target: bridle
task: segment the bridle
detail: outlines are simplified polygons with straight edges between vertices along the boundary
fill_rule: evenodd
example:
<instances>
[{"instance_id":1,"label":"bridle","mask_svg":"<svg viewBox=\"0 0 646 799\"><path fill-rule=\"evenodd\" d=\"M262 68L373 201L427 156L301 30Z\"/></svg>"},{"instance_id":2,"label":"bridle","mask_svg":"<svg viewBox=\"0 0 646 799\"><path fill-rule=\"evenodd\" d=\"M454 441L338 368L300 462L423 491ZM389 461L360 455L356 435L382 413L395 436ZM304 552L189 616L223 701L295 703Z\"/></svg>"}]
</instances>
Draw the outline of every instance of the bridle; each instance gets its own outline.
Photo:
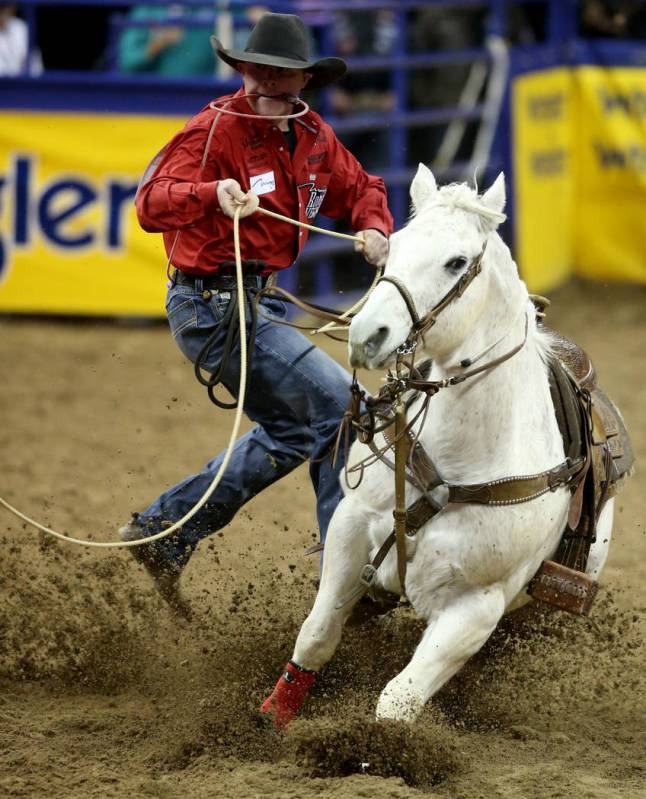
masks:
<instances>
[{"instance_id":1,"label":"bridle","mask_svg":"<svg viewBox=\"0 0 646 799\"><path fill-rule=\"evenodd\" d=\"M474 357L460 360L459 367L469 370L441 380L429 380L422 377L416 368L414 362L418 341L435 324L440 313L462 294L482 270L482 264L487 244L486 239L480 252L456 282L427 313L423 318L419 316L413 298L404 283L397 277L386 275L381 276L374 285L382 281L391 283L397 289L409 312L412 324L406 340L396 349L395 370L388 373L385 384L377 398L368 397L357 381L355 372L351 386L352 399L347 414L360 440L364 443L370 443L377 432L382 432L375 419L385 407L390 409L402 404L401 400L404 393L412 390L426 395L426 402L441 389L461 383L469 378L494 368L515 355L526 343L528 332L529 320L526 313L523 339L506 352L476 367L469 369L505 337L508 331L498 340ZM407 425L407 431L414 424L414 420ZM360 412L363 405L365 413Z\"/></svg>"},{"instance_id":2,"label":"bridle","mask_svg":"<svg viewBox=\"0 0 646 799\"><path fill-rule=\"evenodd\" d=\"M482 269L482 263L487 243L486 239L481 251L474 259L468 268L445 294L428 312L424 317L420 319L413 298L404 283L398 277L387 275L381 276L377 282L388 282L395 286L404 302L411 317L412 323L412 328L402 348L409 348L412 341L422 336L436 323L438 315L452 302L461 296Z\"/></svg>"}]
</instances>

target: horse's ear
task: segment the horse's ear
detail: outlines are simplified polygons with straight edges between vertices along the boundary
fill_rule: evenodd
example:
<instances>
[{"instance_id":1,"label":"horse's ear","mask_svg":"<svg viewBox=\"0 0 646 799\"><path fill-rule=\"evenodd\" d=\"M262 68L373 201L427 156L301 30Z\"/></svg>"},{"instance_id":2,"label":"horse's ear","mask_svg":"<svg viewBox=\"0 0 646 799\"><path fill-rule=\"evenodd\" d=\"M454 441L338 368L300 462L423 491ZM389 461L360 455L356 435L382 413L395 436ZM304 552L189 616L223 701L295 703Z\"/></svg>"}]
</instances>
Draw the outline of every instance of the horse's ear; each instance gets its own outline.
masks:
<instances>
[{"instance_id":1,"label":"horse's ear","mask_svg":"<svg viewBox=\"0 0 646 799\"><path fill-rule=\"evenodd\" d=\"M506 200L505 179L502 171L488 190L480 198L481 203L496 214L502 214L505 206Z\"/></svg>"},{"instance_id":2,"label":"horse's ear","mask_svg":"<svg viewBox=\"0 0 646 799\"><path fill-rule=\"evenodd\" d=\"M431 170L423 163L419 163L418 169L410 187L410 195L414 209L419 210L430 197L437 192L437 186L435 178Z\"/></svg>"}]
</instances>

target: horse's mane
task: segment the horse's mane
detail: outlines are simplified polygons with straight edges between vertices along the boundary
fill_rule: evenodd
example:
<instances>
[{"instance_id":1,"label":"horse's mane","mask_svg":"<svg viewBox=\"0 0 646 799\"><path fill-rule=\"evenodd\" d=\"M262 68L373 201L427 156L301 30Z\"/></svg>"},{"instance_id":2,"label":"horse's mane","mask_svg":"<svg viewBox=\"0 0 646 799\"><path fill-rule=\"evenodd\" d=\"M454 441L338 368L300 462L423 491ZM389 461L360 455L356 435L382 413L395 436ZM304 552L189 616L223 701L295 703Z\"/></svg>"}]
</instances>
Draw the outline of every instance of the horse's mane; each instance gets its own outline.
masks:
<instances>
[{"instance_id":1,"label":"horse's mane","mask_svg":"<svg viewBox=\"0 0 646 799\"><path fill-rule=\"evenodd\" d=\"M443 207L450 211L457 209L473 213L479 217L481 222L490 227L492 222L497 224L506 221L506 215L500 212L495 211L483 203L477 192L464 183L452 183L438 189L422 207L414 210L411 216L411 221L417 218L427 211L433 208Z\"/></svg>"}]
</instances>

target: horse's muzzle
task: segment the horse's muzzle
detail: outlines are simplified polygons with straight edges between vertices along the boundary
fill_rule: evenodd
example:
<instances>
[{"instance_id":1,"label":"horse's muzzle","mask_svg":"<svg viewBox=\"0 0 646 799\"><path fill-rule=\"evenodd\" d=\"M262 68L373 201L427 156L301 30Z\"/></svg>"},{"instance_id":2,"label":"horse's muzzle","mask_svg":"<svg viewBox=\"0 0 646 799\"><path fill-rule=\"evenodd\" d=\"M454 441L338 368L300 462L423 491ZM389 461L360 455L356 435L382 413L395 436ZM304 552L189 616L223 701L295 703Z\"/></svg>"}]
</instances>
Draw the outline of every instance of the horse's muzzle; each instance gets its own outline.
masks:
<instances>
[{"instance_id":1,"label":"horse's muzzle","mask_svg":"<svg viewBox=\"0 0 646 799\"><path fill-rule=\"evenodd\" d=\"M366 368L377 368L383 365L390 358L388 353L381 357L382 346L387 339L390 332L388 326L381 326L364 341L353 341L351 336L349 343L349 357L350 363L353 368L365 367Z\"/></svg>"}]
</instances>

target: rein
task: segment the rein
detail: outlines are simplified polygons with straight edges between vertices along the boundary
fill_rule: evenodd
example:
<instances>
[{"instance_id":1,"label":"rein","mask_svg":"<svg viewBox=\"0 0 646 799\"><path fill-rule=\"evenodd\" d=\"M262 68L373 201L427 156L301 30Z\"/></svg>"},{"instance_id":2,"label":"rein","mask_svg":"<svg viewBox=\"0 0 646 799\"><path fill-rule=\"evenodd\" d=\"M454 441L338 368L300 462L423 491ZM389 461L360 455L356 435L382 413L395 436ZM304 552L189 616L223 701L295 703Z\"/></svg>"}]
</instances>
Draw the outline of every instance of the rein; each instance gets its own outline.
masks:
<instances>
[{"instance_id":1,"label":"rein","mask_svg":"<svg viewBox=\"0 0 646 799\"><path fill-rule=\"evenodd\" d=\"M304 312L327 322L324 326L305 326L282 320L271 318L273 322L289 326L315 334L323 333L336 340L343 340L331 335L329 330L338 329L347 329L353 317L364 305L381 278L383 269L381 267L376 269L375 276L370 286L364 295L348 309L342 312L302 300L283 288L275 284L268 285L259 292L257 298L258 304L262 296L272 296L276 295L281 299L299 308ZM318 233L355 242L363 242L362 237L329 230L295 220L259 206L256 211L281 221Z\"/></svg>"},{"instance_id":2,"label":"rein","mask_svg":"<svg viewBox=\"0 0 646 799\"><path fill-rule=\"evenodd\" d=\"M239 311L239 305L249 305L251 324L245 347L247 357L246 368L250 373L257 328L257 306L254 300L254 289L244 287L241 295L236 287L231 289L229 302L223 317L209 336L196 357L194 365L194 373L199 383L207 388L209 399L217 406L226 410L237 408L239 404L244 407L246 396L246 384L244 393L238 395L238 400L230 402L219 399L215 396L215 388L222 382L223 376L231 360L236 342L245 338L246 329L235 325L234 320ZM205 362L215 342L218 338L222 330L226 331L221 360L207 378L202 374ZM244 358L242 349L239 357Z\"/></svg>"}]
</instances>

